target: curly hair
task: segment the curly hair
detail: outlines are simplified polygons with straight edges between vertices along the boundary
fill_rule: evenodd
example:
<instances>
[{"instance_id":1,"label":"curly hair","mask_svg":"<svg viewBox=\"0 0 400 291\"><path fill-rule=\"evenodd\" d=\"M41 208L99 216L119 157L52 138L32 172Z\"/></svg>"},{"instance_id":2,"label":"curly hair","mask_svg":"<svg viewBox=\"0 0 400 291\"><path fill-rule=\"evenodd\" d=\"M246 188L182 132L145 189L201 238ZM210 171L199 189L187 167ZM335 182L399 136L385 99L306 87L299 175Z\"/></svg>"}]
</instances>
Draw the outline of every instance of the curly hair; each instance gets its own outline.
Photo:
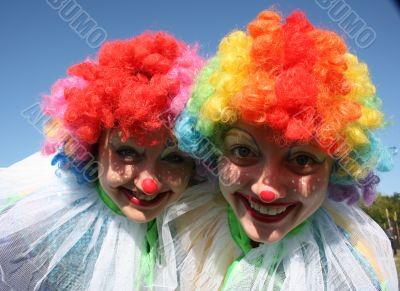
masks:
<instances>
[{"instance_id":1,"label":"curly hair","mask_svg":"<svg viewBox=\"0 0 400 291\"><path fill-rule=\"evenodd\" d=\"M53 86L50 95L44 96L42 107L43 112L50 118L44 129L46 138L43 150L46 155L58 152L54 160L59 160L59 165L65 168L70 164L78 164L87 160L98 140L101 133L104 129L117 128L122 131L122 141L132 137L139 145L153 145L164 141L171 130L176 116L182 111L190 94L190 89L196 74L203 64L203 59L197 55L197 45L190 46L176 39L171 35L165 32L153 32L149 31L127 40L121 40L106 42L100 49L96 61L90 59L72 66L68 70L68 77L57 81Z\"/></svg>"},{"instance_id":2,"label":"curly hair","mask_svg":"<svg viewBox=\"0 0 400 291\"><path fill-rule=\"evenodd\" d=\"M383 114L380 110L381 100L375 96L375 88L369 77L367 66L358 62L357 57L349 53L342 38L334 32L316 28L308 21L303 12L295 10L283 23L279 13L269 10L264 10L247 27L248 33L239 30L231 33L221 40L217 53L203 69L198 78L191 98L176 127L176 133L184 150L193 154L200 150L197 146L199 137L204 136L211 139L218 147L221 143L221 133L239 119L255 126L267 126L274 131L273 141L283 145L289 145L294 142L314 143L335 159L335 167L331 177L331 198L337 200L347 199L351 203L357 201L361 193L367 205L372 203L379 178L373 174L373 170L389 170L391 161L389 152L380 143L372 131L384 125ZM335 196L334 192L342 193Z\"/></svg>"}]
</instances>

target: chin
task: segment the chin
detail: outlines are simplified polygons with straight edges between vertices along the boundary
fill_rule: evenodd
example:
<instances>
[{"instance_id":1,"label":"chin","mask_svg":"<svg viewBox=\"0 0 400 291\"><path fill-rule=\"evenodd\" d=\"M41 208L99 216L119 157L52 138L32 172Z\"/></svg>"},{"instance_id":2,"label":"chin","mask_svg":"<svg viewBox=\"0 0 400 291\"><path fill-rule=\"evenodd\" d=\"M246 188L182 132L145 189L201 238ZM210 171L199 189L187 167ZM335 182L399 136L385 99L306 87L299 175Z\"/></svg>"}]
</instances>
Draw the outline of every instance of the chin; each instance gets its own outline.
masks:
<instances>
[{"instance_id":1,"label":"chin","mask_svg":"<svg viewBox=\"0 0 400 291\"><path fill-rule=\"evenodd\" d=\"M251 240L256 242L268 244L272 244L277 242L281 240L284 236L283 234L276 230L272 231L263 231L265 230L257 231L249 231L245 230L247 234Z\"/></svg>"},{"instance_id":2,"label":"chin","mask_svg":"<svg viewBox=\"0 0 400 291\"><path fill-rule=\"evenodd\" d=\"M152 213L146 213L137 209L132 209L132 207L130 206L126 206L122 208L121 209L121 210L128 219L136 223L146 223L151 221L157 217L161 212L162 211L152 211Z\"/></svg>"},{"instance_id":3,"label":"chin","mask_svg":"<svg viewBox=\"0 0 400 291\"><path fill-rule=\"evenodd\" d=\"M267 236L262 236L258 237L258 242L268 244L272 244L277 242L281 240L285 235L283 235L280 233L276 231L275 231Z\"/></svg>"},{"instance_id":4,"label":"chin","mask_svg":"<svg viewBox=\"0 0 400 291\"><path fill-rule=\"evenodd\" d=\"M244 229L247 235L252 241L260 243L271 244L275 243L279 241L287 235L288 231L283 230L283 231L276 228L271 228L267 226L263 225L259 225L255 224L251 219L242 218L244 219L241 221L242 226Z\"/></svg>"}]
</instances>

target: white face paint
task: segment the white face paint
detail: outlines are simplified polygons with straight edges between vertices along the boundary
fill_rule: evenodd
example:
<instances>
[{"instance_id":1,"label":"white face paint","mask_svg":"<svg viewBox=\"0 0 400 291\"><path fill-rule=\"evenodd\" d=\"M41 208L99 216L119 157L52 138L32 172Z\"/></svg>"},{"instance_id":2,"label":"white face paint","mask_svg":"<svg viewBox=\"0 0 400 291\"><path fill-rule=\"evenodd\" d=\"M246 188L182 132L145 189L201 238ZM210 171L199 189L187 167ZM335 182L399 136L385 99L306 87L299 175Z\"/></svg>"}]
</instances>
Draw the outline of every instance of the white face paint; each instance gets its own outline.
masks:
<instances>
[{"instance_id":1,"label":"white face paint","mask_svg":"<svg viewBox=\"0 0 400 291\"><path fill-rule=\"evenodd\" d=\"M272 134L265 128L255 127L238 121L235 127L228 131L224 140L224 153L227 158L224 163L219 165L220 173L232 173L233 180L229 180L229 176L225 176L220 183L222 193L239 219L247 234L253 241L271 243L280 240L290 231L300 224L317 210L325 199L332 160L325 154L317 148L311 145L295 144L289 147L282 147L272 142ZM272 193L275 200L268 202L263 201L260 194L263 190Z\"/></svg>"},{"instance_id":2,"label":"white face paint","mask_svg":"<svg viewBox=\"0 0 400 291\"><path fill-rule=\"evenodd\" d=\"M189 182L192 173L193 165L193 161L184 154L178 150L176 143L161 144L150 147L141 147L135 144L134 140L130 139L125 143L122 142L120 133L116 130L106 130L102 135L99 142L98 161L104 169L104 173L99 178L100 184L114 202L129 219L139 223L143 222L147 222L157 217L166 206L177 200L186 188ZM152 180L155 191L151 193L146 193L143 188L143 180Z\"/></svg>"}]
</instances>

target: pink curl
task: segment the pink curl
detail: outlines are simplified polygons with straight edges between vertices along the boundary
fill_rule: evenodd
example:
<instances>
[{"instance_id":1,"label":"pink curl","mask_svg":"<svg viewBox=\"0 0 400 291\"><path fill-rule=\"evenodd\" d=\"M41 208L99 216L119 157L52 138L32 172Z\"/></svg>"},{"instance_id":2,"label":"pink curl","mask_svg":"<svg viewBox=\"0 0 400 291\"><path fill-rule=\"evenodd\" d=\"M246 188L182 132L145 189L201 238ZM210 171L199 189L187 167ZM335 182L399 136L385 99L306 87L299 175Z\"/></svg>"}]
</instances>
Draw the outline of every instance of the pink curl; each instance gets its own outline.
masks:
<instances>
[{"instance_id":1,"label":"pink curl","mask_svg":"<svg viewBox=\"0 0 400 291\"><path fill-rule=\"evenodd\" d=\"M168 74L168 77L179 80L181 85L180 86L180 91L171 102L169 110L174 114L172 115L177 115L182 112L185 105L187 101L190 97L191 91L191 86L196 75L203 66L204 64L204 59L197 54L198 48L197 44L191 47L187 46L183 54L175 60L172 68Z\"/></svg>"},{"instance_id":2,"label":"pink curl","mask_svg":"<svg viewBox=\"0 0 400 291\"><path fill-rule=\"evenodd\" d=\"M44 95L43 100L42 106L42 110L45 114L50 116L54 119L62 119L67 105L66 101L64 97L64 93L66 89L75 88L82 89L87 85L87 81L79 77L75 76L71 76L63 79L60 79L52 86L50 95Z\"/></svg>"},{"instance_id":3,"label":"pink curl","mask_svg":"<svg viewBox=\"0 0 400 291\"><path fill-rule=\"evenodd\" d=\"M65 90L72 88L76 88L81 89L87 86L87 81L79 77L75 76L71 76L66 78L57 80L55 84L52 86L50 95L44 95L43 99L42 108L43 113L50 116L52 120L62 120L64 116L65 111L67 107L67 103L65 99ZM60 147L61 149L65 140L69 135L68 131L63 125L52 125L58 128L51 129L58 132L57 136L51 137L47 137L42 148L42 154L49 155L55 153Z\"/></svg>"}]
</instances>

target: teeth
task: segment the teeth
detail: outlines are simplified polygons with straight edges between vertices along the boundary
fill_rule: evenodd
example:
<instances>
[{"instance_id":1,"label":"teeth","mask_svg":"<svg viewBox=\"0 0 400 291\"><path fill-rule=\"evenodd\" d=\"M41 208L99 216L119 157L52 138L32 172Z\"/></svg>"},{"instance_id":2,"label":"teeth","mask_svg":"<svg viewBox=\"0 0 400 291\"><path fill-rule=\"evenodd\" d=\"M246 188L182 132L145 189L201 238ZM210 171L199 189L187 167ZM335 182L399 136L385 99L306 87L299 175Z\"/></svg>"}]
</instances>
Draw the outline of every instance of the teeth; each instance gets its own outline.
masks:
<instances>
[{"instance_id":1,"label":"teeth","mask_svg":"<svg viewBox=\"0 0 400 291\"><path fill-rule=\"evenodd\" d=\"M270 207L266 208L268 207L261 206L261 205L250 200L249 201L251 208L262 214L267 215L277 215L285 211L287 207L273 207L275 208Z\"/></svg>"},{"instance_id":2,"label":"teeth","mask_svg":"<svg viewBox=\"0 0 400 291\"><path fill-rule=\"evenodd\" d=\"M155 195L148 195L141 193L136 192L136 191L127 190L124 192L127 192L128 191L130 196L133 196L141 200L146 201L151 201L156 199L159 195L160 194L162 195L162 193L157 194Z\"/></svg>"},{"instance_id":3,"label":"teeth","mask_svg":"<svg viewBox=\"0 0 400 291\"><path fill-rule=\"evenodd\" d=\"M156 195L154 196L146 195L138 193L134 195L136 196L141 200L150 201L156 198L158 196Z\"/></svg>"}]
</instances>

